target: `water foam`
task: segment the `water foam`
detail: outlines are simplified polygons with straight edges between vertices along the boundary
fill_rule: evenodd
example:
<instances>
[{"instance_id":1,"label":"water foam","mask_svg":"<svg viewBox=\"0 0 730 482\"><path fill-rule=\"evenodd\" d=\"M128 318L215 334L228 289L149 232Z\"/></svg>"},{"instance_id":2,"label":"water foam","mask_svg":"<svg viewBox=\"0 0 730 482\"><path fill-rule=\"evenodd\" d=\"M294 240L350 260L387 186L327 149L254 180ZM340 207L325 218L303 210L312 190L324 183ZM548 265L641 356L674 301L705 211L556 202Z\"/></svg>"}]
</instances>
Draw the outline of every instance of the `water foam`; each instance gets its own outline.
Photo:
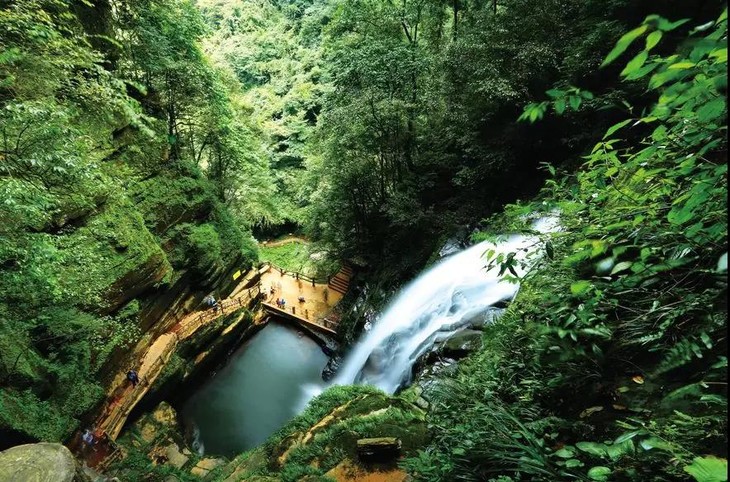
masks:
<instances>
[{"instance_id":1,"label":"water foam","mask_svg":"<svg viewBox=\"0 0 730 482\"><path fill-rule=\"evenodd\" d=\"M510 235L495 243L485 241L441 260L403 288L374 325L354 347L341 366L331 384L369 384L391 393L409 382L413 364L438 341L445 339L474 322L479 317L489 317L495 306L514 297L520 286L499 276L498 269L487 270L484 254L487 250L494 250L496 255L500 253L516 253L515 259L521 262L514 267L520 276L534 261L534 255L539 244L537 236ZM558 230L557 215L536 220L531 227L536 231L544 233ZM304 404L321 391L324 387L307 386Z\"/></svg>"}]
</instances>

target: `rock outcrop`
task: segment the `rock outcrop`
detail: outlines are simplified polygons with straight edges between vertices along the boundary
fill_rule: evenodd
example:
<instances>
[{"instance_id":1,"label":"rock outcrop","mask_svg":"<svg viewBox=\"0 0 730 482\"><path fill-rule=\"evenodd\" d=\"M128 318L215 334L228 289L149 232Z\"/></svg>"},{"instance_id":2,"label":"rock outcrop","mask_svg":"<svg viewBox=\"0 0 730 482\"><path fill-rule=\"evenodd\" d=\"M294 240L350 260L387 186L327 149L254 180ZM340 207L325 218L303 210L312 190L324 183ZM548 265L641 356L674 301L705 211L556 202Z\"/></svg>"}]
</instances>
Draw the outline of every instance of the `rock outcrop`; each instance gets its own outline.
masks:
<instances>
[{"instance_id":1,"label":"rock outcrop","mask_svg":"<svg viewBox=\"0 0 730 482\"><path fill-rule=\"evenodd\" d=\"M37 443L12 447L0 453L0 481L5 482L83 482L87 480L78 467L71 453L65 446L55 443Z\"/></svg>"},{"instance_id":2,"label":"rock outcrop","mask_svg":"<svg viewBox=\"0 0 730 482\"><path fill-rule=\"evenodd\" d=\"M453 335L443 343L439 350L442 355L451 358L457 359L462 358L473 352L478 351L482 346L482 332L477 330L465 329Z\"/></svg>"},{"instance_id":3,"label":"rock outcrop","mask_svg":"<svg viewBox=\"0 0 730 482\"><path fill-rule=\"evenodd\" d=\"M357 453L359 458L364 461L383 460L390 460L398 458L402 445L401 441L394 437L378 437L374 438L365 438L357 440Z\"/></svg>"},{"instance_id":4,"label":"rock outcrop","mask_svg":"<svg viewBox=\"0 0 730 482\"><path fill-rule=\"evenodd\" d=\"M392 397L369 387L356 386L352 387L335 387L313 401L305 412L279 431L262 446L238 458L227 465L221 474L226 482L258 480L254 477L276 477L283 472L307 474L307 480L323 480L325 476L344 481L366 480L395 482L405 480L406 474L398 468L397 463L400 457L414 454L417 449L423 446L428 436L424 412L410 401L400 397ZM365 453L374 451L386 457L360 457Z\"/></svg>"}]
</instances>

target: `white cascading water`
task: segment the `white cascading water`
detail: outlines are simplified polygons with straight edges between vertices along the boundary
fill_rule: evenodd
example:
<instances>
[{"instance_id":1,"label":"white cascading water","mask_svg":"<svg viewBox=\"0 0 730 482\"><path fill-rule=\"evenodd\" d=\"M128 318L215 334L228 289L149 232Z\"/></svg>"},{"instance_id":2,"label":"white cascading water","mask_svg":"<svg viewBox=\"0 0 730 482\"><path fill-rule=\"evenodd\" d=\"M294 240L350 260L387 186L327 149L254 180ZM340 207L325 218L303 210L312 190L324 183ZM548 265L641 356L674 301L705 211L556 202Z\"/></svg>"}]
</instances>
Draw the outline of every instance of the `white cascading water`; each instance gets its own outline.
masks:
<instances>
[{"instance_id":1,"label":"white cascading water","mask_svg":"<svg viewBox=\"0 0 730 482\"><path fill-rule=\"evenodd\" d=\"M486 270L485 252L492 248L497 254L515 252L517 261L524 261L533 254L538 245L536 236L511 235L496 244L485 241L446 258L436 264L406 286L389 305L375 325L354 347L341 366L331 384L367 384L376 386L388 393L393 393L410 379L413 364L437 342L468 326L475 318L488 312L496 303L512 300L519 287L517 283L506 281L498 276L498 269ZM538 219L532 226L533 230L543 233L555 231L557 227L557 215ZM310 387L306 402L323 389ZM519 275L524 270L518 264L515 268Z\"/></svg>"}]
</instances>

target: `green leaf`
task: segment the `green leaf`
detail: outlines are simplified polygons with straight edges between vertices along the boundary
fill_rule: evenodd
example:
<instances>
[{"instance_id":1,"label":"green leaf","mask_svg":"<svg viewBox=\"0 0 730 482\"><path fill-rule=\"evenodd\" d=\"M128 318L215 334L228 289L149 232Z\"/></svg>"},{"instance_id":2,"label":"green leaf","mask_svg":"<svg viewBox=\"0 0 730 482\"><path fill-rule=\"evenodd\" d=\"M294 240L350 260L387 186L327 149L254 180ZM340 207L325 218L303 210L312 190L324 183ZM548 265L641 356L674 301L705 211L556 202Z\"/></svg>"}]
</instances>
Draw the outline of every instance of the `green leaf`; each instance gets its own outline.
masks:
<instances>
[{"instance_id":1,"label":"green leaf","mask_svg":"<svg viewBox=\"0 0 730 482\"><path fill-rule=\"evenodd\" d=\"M705 104L697 110L697 117L700 122L708 122L716 119L724 113L726 109L726 103L724 98L717 98Z\"/></svg>"},{"instance_id":2,"label":"green leaf","mask_svg":"<svg viewBox=\"0 0 730 482\"><path fill-rule=\"evenodd\" d=\"M665 19L665 22L660 22L659 28L664 31L669 31L673 30L686 23L691 19L681 19L679 20L674 22L668 23Z\"/></svg>"},{"instance_id":3,"label":"green leaf","mask_svg":"<svg viewBox=\"0 0 730 482\"><path fill-rule=\"evenodd\" d=\"M615 444L619 444L632 439L637 435L638 435L643 432L639 430L635 430L637 431L633 431L625 433L618 437L614 442Z\"/></svg>"},{"instance_id":4,"label":"green leaf","mask_svg":"<svg viewBox=\"0 0 730 482\"><path fill-rule=\"evenodd\" d=\"M694 62L686 61L682 62L680 62L672 64L667 68L670 70L683 70L695 67L696 65Z\"/></svg>"},{"instance_id":5,"label":"green leaf","mask_svg":"<svg viewBox=\"0 0 730 482\"><path fill-rule=\"evenodd\" d=\"M551 89L546 91L546 94L550 97L554 99L560 98L564 95L564 91L557 89Z\"/></svg>"},{"instance_id":6,"label":"green leaf","mask_svg":"<svg viewBox=\"0 0 730 482\"><path fill-rule=\"evenodd\" d=\"M633 262L629 261L624 261L615 265L610 274L611 276L626 270L630 269L633 264Z\"/></svg>"},{"instance_id":7,"label":"green leaf","mask_svg":"<svg viewBox=\"0 0 730 482\"><path fill-rule=\"evenodd\" d=\"M569 96L568 101L568 102L570 106L573 110L578 110L582 102L582 100L580 96Z\"/></svg>"},{"instance_id":8,"label":"green leaf","mask_svg":"<svg viewBox=\"0 0 730 482\"><path fill-rule=\"evenodd\" d=\"M647 36L645 49L647 52L654 48L659 42L663 36L663 32L659 30L655 30L657 31L652 32Z\"/></svg>"},{"instance_id":9,"label":"green leaf","mask_svg":"<svg viewBox=\"0 0 730 482\"><path fill-rule=\"evenodd\" d=\"M600 457L604 457L608 456L607 448L605 444L600 443L588 442L578 442L575 447L586 453Z\"/></svg>"},{"instance_id":10,"label":"green leaf","mask_svg":"<svg viewBox=\"0 0 730 482\"><path fill-rule=\"evenodd\" d=\"M633 58L626 66L622 71L620 75L625 76L630 74L636 71L642 67L646 61L648 57L648 51L642 51Z\"/></svg>"},{"instance_id":11,"label":"green leaf","mask_svg":"<svg viewBox=\"0 0 730 482\"><path fill-rule=\"evenodd\" d=\"M603 466L596 466L591 468L588 472L588 476L591 480L600 481L606 481L611 473L611 469L607 467Z\"/></svg>"},{"instance_id":12,"label":"green leaf","mask_svg":"<svg viewBox=\"0 0 730 482\"><path fill-rule=\"evenodd\" d=\"M567 446L559 450L554 453L557 457L568 459L573 457L575 455L575 451L569 446Z\"/></svg>"},{"instance_id":13,"label":"green leaf","mask_svg":"<svg viewBox=\"0 0 730 482\"><path fill-rule=\"evenodd\" d=\"M684 466L684 471L693 476L697 482L726 482L728 473L727 460L711 456L705 457L698 457L693 460L692 464Z\"/></svg>"},{"instance_id":14,"label":"green leaf","mask_svg":"<svg viewBox=\"0 0 730 482\"><path fill-rule=\"evenodd\" d=\"M675 207L668 213L667 218L669 222L676 225L680 225L685 223L690 220L693 216L693 211L685 206L681 207L683 208L678 209Z\"/></svg>"},{"instance_id":15,"label":"green leaf","mask_svg":"<svg viewBox=\"0 0 730 482\"><path fill-rule=\"evenodd\" d=\"M717 358L720 360L710 367L714 369L723 368L728 368L727 357L721 356Z\"/></svg>"},{"instance_id":16,"label":"green leaf","mask_svg":"<svg viewBox=\"0 0 730 482\"><path fill-rule=\"evenodd\" d=\"M627 119L625 120L620 122L612 126L608 129L603 137L603 139L605 139L613 134L622 128L630 123L634 119Z\"/></svg>"},{"instance_id":17,"label":"green leaf","mask_svg":"<svg viewBox=\"0 0 730 482\"><path fill-rule=\"evenodd\" d=\"M718 63L723 63L727 62L727 47L719 49L712 51L709 55L710 57L715 59Z\"/></svg>"},{"instance_id":18,"label":"green leaf","mask_svg":"<svg viewBox=\"0 0 730 482\"><path fill-rule=\"evenodd\" d=\"M660 64L656 63L650 63L646 64L639 69L633 72L626 76L626 80L636 80L641 78L654 71Z\"/></svg>"},{"instance_id":19,"label":"green leaf","mask_svg":"<svg viewBox=\"0 0 730 482\"><path fill-rule=\"evenodd\" d=\"M572 294L576 295L580 295L588 291L592 286L590 282L585 280L582 280L571 284L570 289Z\"/></svg>"},{"instance_id":20,"label":"green leaf","mask_svg":"<svg viewBox=\"0 0 730 482\"><path fill-rule=\"evenodd\" d=\"M648 29L647 25L643 25L638 27L623 35L606 57L601 65L603 67L611 63L617 58L639 37Z\"/></svg>"},{"instance_id":21,"label":"green leaf","mask_svg":"<svg viewBox=\"0 0 730 482\"><path fill-rule=\"evenodd\" d=\"M570 459L565 462L566 469L567 468L571 468L580 467L584 465L580 460L576 459Z\"/></svg>"},{"instance_id":22,"label":"green leaf","mask_svg":"<svg viewBox=\"0 0 730 482\"><path fill-rule=\"evenodd\" d=\"M628 439L619 443L611 444L606 446L606 451L608 455L611 460L617 460L625 455L630 454L635 452L635 447L632 440Z\"/></svg>"},{"instance_id":23,"label":"green leaf","mask_svg":"<svg viewBox=\"0 0 730 482\"><path fill-rule=\"evenodd\" d=\"M667 442L657 437L650 437L640 441L639 444L644 450L648 451L654 449L662 450L672 452L673 446Z\"/></svg>"}]
</instances>

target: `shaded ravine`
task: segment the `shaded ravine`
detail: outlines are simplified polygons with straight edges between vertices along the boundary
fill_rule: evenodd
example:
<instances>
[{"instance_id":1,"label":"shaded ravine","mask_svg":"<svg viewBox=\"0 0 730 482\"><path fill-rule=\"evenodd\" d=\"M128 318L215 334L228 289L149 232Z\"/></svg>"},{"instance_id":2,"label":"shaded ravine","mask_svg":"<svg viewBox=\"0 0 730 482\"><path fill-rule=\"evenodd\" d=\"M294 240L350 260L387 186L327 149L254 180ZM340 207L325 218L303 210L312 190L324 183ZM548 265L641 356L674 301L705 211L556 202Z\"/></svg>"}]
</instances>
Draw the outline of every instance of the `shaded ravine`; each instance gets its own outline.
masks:
<instances>
[{"instance_id":1,"label":"shaded ravine","mask_svg":"<svg viewBox=\"0 0 730 482\"><path fill-rule=\"evenodd\" d=\"M328 360L319 346L302 332L279 323L271 323L234 353L223 368L183 404L182 413L189 433L193 433L194 447L199 453L233 456L260 444L302 410L311 398L331 385L358 384L374 385L390 394L409 383L414 363L436 343L480 320L492 319L498 305L513 298L519 287L517 283L502 279L497 269L487 270L484 252L494 249L495 255L513 253L518 262L514 268L519 274L529 267L539 244L538 235L508 235L494 243L483 242L442 259L403 288L374 325L352 349L334 379L328 385L321 380L321 372ZM537 233L556 230L555 218L542 218L531 226Z\"/></svg>"}]
</instances>

